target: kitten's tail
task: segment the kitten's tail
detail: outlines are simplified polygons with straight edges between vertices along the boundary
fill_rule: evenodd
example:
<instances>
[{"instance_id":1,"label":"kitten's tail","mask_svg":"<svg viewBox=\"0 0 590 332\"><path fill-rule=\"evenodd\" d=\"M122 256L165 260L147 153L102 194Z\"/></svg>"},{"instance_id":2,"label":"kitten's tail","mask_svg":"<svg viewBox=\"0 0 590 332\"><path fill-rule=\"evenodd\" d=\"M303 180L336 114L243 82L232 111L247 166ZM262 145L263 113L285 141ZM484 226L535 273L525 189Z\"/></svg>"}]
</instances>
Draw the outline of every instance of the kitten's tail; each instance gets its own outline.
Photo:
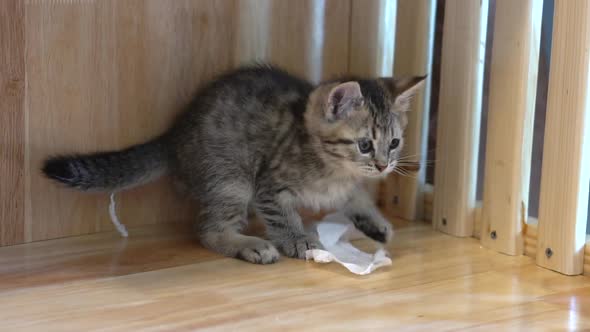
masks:
<instances>
[{"instance_id":1,"label":"kitten's tail","mask_svg":"<svg viewBox=\"0 0 590 332\"><path fill-rule=\"evenodd\" d=\"M42 170L47 177L79 190L86 191L114 191L131 188L154 180L166 173L168 166L168 157L164 138L159 138L152 141L117 151L81 155L59 156L48 159L44 162Z\"/></svg>"}]
</instances>

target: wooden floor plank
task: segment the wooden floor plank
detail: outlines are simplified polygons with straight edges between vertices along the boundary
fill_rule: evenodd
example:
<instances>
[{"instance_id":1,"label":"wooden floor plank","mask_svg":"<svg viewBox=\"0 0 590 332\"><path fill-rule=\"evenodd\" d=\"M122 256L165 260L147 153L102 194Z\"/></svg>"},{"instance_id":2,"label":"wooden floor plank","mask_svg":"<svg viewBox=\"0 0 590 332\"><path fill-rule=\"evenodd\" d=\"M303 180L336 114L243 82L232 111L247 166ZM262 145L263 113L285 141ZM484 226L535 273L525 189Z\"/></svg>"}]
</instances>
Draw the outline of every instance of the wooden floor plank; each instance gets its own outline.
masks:
<instances>
[{"instance_id":1,"label":"wooden floor plank","mask_svg":"<svg viewBox=\"0 0 590 332\"><path fill-rule=\"evenodd\" d=\"M275 265L259 266L217 256L194 243L185 227L171 230L156 226L132 230L130 238L125 241L112 234L102 234L0 248L0 319L3 328L12 331L85 331L101 329L108 331L180 331L200 329L215 331L305 330L344 331L372 330L381 331L401 330L516 329L532 326L539 328L590 328L587 297L590 293L590 277L569 277L535 266L533 259L524 256L510 257L482 248L476 239L458 239L432 230L430 226L417 223L398 230L393 243L388 247L393 259L393 266L379 270L369 276L354 276L337 264L321 264L283 258ZM374 247L373 243L362 241L357 244L363 248Z\"/></svg>"}]
</instances>

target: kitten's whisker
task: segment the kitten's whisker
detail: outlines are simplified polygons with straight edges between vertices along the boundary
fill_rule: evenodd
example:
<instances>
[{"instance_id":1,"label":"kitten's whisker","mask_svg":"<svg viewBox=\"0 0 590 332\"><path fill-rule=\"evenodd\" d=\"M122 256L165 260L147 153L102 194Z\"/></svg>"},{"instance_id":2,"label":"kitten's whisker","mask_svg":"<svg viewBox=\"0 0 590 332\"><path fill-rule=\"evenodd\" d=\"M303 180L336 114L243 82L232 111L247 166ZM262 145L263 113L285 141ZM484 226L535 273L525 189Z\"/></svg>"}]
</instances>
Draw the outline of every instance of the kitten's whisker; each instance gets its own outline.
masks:
<instances>
[{"instance_id":1,"label":"kitten's whisker","mask_svg":"<svg viewBox=\"0 0 590 332\"><path fill-rule=\"evenodd\" d=\"M417 179L417 177L410 175L406 173L404 173L396 169L394 169L393 172L402 176L410 178Z\"/></svg>"},{"instance_id":2,"label":"kitten's whisker","mask_svg":"<svg viewBox=\"0 0 590 332\"><path fill-rule=\"evenodd\" d=\"M404 160L402 159L407 159L416 157L420 157L420 158L428 154L420 153L416 153L418 154L410 154L401 156L397 159Z\"/></svg>"},{"instance_id":3,"label":"kitten's whisker","mask_svg":"<svg viewBox=\"0 0 590 332\"><path fill-rule=\"evenodd\" d=\"M410 156L406 156L398 157L398 160L411 160L418 159L422 156L416 155L408 155Z\"/></svg>"},{"instance_id":4,"label":"kitten's whisker","mask_svg":"<svg viewBox=\"0 0 590 332\"><path fill-rule=\"evenodd\" d=\"M403 162L423 163L429 164L430 163L434 163L438 160L426 160L422 161L420 160L402 159L397 159L397 161L398 163Z\"/></svg>"},{"instance_id":5,"label":"kitten's whisker","mask_svg":"<svg viewBox=\"0 0 590 332\"><path fill-rule=\"evenodd\" d=\"M403 161L401 162L398 161L397 165L395 166L399 169L409 173L410 172L417 172L420 170L421 164L418 162Z\"/></svg>"},{"instance_id":6,"label":"kitten's whisker","mask_svg":"<svg viewBox=\"0 0 590 332\"><path fill-rule=\"evenodd\" d=\"M398 167L395 169L402 173L406 174L410 174L408 170L406 168L402 167Z\"/></svg>"},{"instance_id":7,"label":"kitten's whisker","mask_svg":"<svg viewBox=\"0 0 590 332\"><path fill-rule=\"evenodd\" d=\"M417 180L417 177L411 175L398 173L399 174L402 176L409 178L411 178Z\"/></svg>"}]
</instances>

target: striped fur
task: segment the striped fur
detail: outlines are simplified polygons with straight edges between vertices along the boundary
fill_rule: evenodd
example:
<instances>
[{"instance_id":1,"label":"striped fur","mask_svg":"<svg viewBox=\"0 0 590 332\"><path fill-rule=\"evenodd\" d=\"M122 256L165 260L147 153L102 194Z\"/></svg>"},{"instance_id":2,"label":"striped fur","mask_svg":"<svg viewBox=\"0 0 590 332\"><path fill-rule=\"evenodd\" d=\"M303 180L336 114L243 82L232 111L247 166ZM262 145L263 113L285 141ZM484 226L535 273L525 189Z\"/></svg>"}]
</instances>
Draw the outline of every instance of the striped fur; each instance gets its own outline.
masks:
<instances>
[{"instance_id":1,"label":"striped fur","mask_svg":"<svg viewBox=\"0 0 590 332\"><path fill-rule=\"evenodd\" d=\"M392 233L390 225L377 211L366 194L358 188L364 177L382 177L393 170L403 144L392 150L389 145L394 137L403 143L406 104L422 78L407 80L382 79L372 80L347 79L327 82L314 86L281 70L266 65L239 69L221 76L200 90L169 131L155 140L120 151L51 158L46 161L43 170L46 176L73 188L90 191L109 191L125 189L148 182L167 172L202 206L198 226L202 243L216 252L256 263L274 263L279 257L279 251L290 257L304 258L305 250L321 246L313 236L304 232L297 208L303 206L319 209L343 207L359 228L377 240L387 241ZM269 240L240 234L246 223L249 208L253 208L266 222ZM370 140L374 150L362 154L357 143L361 138Z\"/></svg>"}]
</instances>

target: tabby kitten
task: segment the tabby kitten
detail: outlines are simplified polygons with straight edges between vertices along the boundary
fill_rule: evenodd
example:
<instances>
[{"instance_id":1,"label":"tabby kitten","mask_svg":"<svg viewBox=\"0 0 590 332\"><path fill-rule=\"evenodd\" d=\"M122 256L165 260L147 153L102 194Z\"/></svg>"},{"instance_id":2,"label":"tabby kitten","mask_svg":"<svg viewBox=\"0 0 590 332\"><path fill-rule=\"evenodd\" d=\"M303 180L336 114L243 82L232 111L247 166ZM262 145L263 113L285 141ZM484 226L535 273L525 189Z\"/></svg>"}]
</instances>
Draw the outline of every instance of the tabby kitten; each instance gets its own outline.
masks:
<instances>
[{"instance_id":1,"label":"tabby kitten","mask_svg":"<svg viewBox=\"0 0 590 332\"><path fill-rule=\"evenodd\" d=\"M361 189L362 178L382 178L395 168L402 147L408 102L424 77L403 79L383 78L371 80L347 79L327 82L314 86L281 70L266 65L238 69L221 77L204 87L167 133L151 141L119 151L49 158L42 167L45 176L82 191L118 191L146 183L168 173L201 205L198 229L202 244L215 252L255 263L265 264L277 262L280 252L290 257L305 258L305 250L322 247L314 236L305 232L296 208L341 208L359 230L377 241L386 242L392 237L392 226L379 212L366 192ZM268 240L240 234L246 225L249 208L253 208L265 222Z\"/></svg>"}]
</instances>

